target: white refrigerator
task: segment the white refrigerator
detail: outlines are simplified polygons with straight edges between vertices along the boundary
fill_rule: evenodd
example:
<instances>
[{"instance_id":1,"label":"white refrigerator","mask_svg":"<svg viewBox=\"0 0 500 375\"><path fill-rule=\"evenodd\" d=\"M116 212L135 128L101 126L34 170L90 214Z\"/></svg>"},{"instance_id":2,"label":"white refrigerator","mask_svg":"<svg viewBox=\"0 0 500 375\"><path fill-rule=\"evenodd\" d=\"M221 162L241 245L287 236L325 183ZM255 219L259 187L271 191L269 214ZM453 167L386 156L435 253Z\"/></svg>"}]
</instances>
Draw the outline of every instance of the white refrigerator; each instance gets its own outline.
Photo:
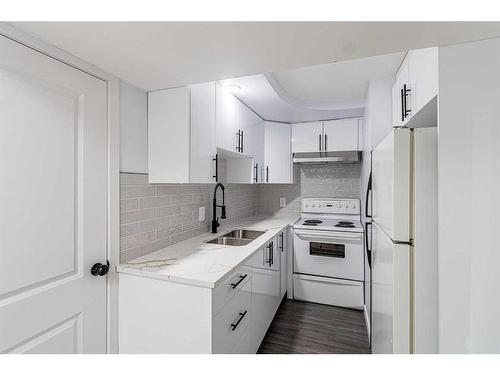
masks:
<instances>
[{"instance_id":1,"label":"white refrigerator","mask_svg":"<svg viewBox=\"0 0 500 375\"><path fill-rule=\"evenodd\" d=\"M372 151L371 194L366 193L371 199L371 221L367 225L368 240L367 245L371 266L371 344L373 353L433 353L437 350L437 128L408 129L404 128L396 128Z\"/></svg>"}]
</instances>

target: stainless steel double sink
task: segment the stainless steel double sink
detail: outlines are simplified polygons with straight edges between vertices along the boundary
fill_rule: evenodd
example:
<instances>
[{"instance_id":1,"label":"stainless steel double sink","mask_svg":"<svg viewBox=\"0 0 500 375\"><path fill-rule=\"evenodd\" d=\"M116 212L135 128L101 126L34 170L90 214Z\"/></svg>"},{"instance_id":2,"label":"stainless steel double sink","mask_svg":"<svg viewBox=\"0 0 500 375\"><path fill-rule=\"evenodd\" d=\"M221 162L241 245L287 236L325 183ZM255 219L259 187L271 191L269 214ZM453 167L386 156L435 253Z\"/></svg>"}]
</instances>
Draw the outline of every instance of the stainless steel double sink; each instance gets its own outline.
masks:
<instances>
[{"instance_id":1,"label":"stainless steel double sink","mask_svg":"<svg viewBox=\"0 0 500 375\"><path fill-rule=\"evenodd\" d=\"M265 231L249 230L241 229L237 229L205 242L207 243L223 245L232 246L243 246L247 245L260 236L265 233Z\"/></svg>"}]
</instances>

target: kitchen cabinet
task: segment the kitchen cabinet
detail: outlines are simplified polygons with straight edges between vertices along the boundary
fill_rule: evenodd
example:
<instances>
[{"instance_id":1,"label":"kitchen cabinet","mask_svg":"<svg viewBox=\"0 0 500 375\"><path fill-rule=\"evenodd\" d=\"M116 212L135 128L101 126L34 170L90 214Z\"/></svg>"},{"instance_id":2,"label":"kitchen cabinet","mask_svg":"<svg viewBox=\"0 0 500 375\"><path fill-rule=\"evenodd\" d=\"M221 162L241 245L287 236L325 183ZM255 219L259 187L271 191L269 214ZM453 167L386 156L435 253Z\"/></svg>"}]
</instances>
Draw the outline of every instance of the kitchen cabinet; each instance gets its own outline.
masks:
<instances>
[{"instance_id":1,"label":"kitchen cabinet","mask_svg":"<svg viewBox=\"0 0 500 375\"><path fill-rule=\"evenodd\" d=\"M360 123L361 119L355 118L332 120L321 122L299 123L292 124L292 153L311 152L340 151L353 151L360 150L362 146L360 142Z\"/></svg>"},{"instance_id":2,"label":"kitchen cabinet","mask_svg":"<svg viewBox=\"0 0 500 375\"><path fill-rule=\"evenodd\" d=\"M292 165L291 142L291 125L286 123L265 122L265 153L264 169L261 175L264 183L292 183Z\"/></svg>"},{"instance_id":3,"label":"kitchen cabinet","mask_svg":"<svg viewBox=\"0 0 500 375\"><path fill-rule=\"evenodd\" d=\"M227 91L218 83L216 83L216 147L230 151L239 152L239 134L237 133L238 115L238 101L231 93Z\"/></svg>"},{"instance_id":4,"label":"kitchen cabinet","mask_svg":"<svg viewBox=\"0 0 500 375\"><path fill-rule=\"evenodd\" d=\"M265 123L262 121L254 126L252 133L252 145L253 167L253 183L260 183L264 182L265 154Z\"/></svg>"},{"instance_id":5,"label":"kitchen cabinet","mask_svg":"<svg viewBox=\"0 0 500 375\"><path fill-rule=\"evenodd\" d=\"M280 256L276 244L276 236L267 244L258 250L252 257L249 262L252 272L252 331L250 348L253 353L257 351L272 321L281 301L280 290Z\"/></svg>"},{"instance_id":6,"label":"kitchen cabinet","mask_svg":"<svg viewBox=\"0 0 500 375\"><path fill-rule=\"evenodd\" d=\"M322 151L323 135L323 122L308 122L306 123L296 123L292 125L292 153L305 152L317 152Z\"/></svg>"},{"instance_id":7,"label":"kitchen cabinet","mask_svg":"<svg viewBox=\"0 0 500 375\"><path fill-rule=\"evenodd\" d=\"M214 183L215 169L214 159L216 154L215 133L215 82L205 83L164 90L153 91L148 93L148 167L150 183Z\"/></svg>"},{"instance_id":8,"label":"kitchen cabinet","mask_svg":"<svg viewBox=\"0 0 500 375\"><path fill-rule=\"evenodd\" d=\"M359 119L355 118L350 118L348 119L343 119L326 121L323 123L324 129L323 139L324 143L323 151L345 151L360 150L359 133Z\"/></svg>"},{"instance_id":9,"label":"kitchen cabinet","mask_svg":"<svg viewBox=\"0 0 500 375\"><path fill-rule=\"evenodd\" d=\"M392 90L393 106L393 125L396 127L404 126L438 94L438 48L436 47L421 49L409 51L405 57L395 77L394 85Z\"/></svg>"},{"instance_id":10,"label":"kitchen cabinet","mask_svg":"<svg viewBox=\"0 0 500 375\"><path fill-rule=\"evenodd\" d=\"M287 273L288 265L287 267L288 257L288 253L289 249L288 245L288 234L286 230L284 230L278 235L277 240L277 249L279 254L280 264L280 298L283 298L287 291L288 277L287 279L288 271Z\"/></svg>"},{"instance_id":11,"label":"kitchen cabinet","mask_svg":"<svg viewBox=\"0 0 500 375\"><path fill-rule=\"evenodd\" d=\"M254 130L258 124L264 121L254 112L244 104L238 100L237 102L238 120L236 132L240 131L240 151L242 154L254 156L255 154L255 147L253 134Z\"/></svg>"},{"instance_id":12,"label":"kitchen cabinet","mask_svg":"<svg viewBox=\"0 0 500 375\"><path fill-rule=\"evenodd\" d=\"M120 304L119 341L120 353L256 353L275 315L284 294L284 278L286 281L286 254L288 250L285 232L289 229L284 229L258 249L243 263L227 274L215 288L173 282L166 280L145 277L135 274L119 273L120 292L119 299Z\"/></svg>"},{"instance_id":13,"label":"kitchen cabinet","mask_svg":"<svg viewBox=\"0 0 500 375\"><path fill-rule=\"evenodd\" d=\"M255 125L263 121L260 117L232 94L224 89L219 83L216 83L216 141L217 147L229 151L237 152L246 155L252 155L253 151L252 132Z\"/></svg>"}]
</instances>

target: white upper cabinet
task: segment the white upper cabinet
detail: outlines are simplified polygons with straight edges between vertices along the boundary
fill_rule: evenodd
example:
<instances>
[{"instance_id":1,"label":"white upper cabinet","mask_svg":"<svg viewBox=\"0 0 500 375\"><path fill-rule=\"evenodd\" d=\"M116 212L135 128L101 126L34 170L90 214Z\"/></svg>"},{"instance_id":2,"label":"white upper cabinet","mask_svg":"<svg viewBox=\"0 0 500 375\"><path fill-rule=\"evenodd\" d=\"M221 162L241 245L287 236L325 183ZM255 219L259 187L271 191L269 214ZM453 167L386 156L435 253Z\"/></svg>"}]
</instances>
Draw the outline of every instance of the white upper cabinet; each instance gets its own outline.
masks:
<instances>
[{"instance_id":1,"label":"white upper cabinet","mask_svg":"<svg viewBox=\"0 0 500 375\"><path fill-rule=\"evenodd\" d=\"M327 121L324 122L324 144L323 151L348 151L359 150L359 121L356 117L351 119L343 119Z\"/></svg>"},{"instance_id":2,"label":"white upper cabinet","mask_svg":"<svg viewBox=\"0 0 500 375\"><path fill-rule=\"evenodd\" d=\"M409 61L406 56L395 77L395 83L392 90L393 96L393 126L396 127L402 126L406 123L410 113L411 113L409 96L411 91L409 81Z\"/></svg>"},{"instance_id":3,"label":"white upper cabinet","mask_svg":"<svg viewBox=\"0 0 500 375\"><path fill-rule=\"evenodd\" d=\"M266 122L262 121L257 124L254 127L251 134L252 139L251 143L252 143L253 169L253 183L260 183L264 182L265 175L264 171L265 167L265 123Z\"/></svg>"},{"instance_id":4,"label":"white upper cabinet","mask_svg":"<svg viewBox=\"0 0 500 375\"><path fill-rule=\"evenodd\" d=\"M322 151L323 139L323 122L309 122L307 123L296 123L292 125L292 153L305 152L317 152Z\"/></svg>"},{"instance_id":5,"label":"white upper cabinet","mask_svg":"<svg viewBox=\"0 0 500 375\"><path fill-rule=\"evenodd\" d=\"M392 92L393 98L393 127L405 126L410 119L414 116L432 100L438 94L438 48L436 47L414 50L408 52L403 62L396 75Z\"/></svg>"},{"instance_id":6,"label":"white upper cabinet","mask_svg":"<svg viewBox=\"0 0 500 375\"><path fill-rule=\"evenodd\" d=\"M248 155L255 155L255 148L253 142L253 132L257 124L261 123L263 120L255 113L244 104L237 100L238 122L238 126L236 130L237 136L239 131L239 152Z\"/></svg>"},{"instance_id":7,"label":"white upper cabinet","mask_svg":"<svg viewBox=\"0 0 500 375\"><path fill-rule=\"evenodd\" d=\"M356 118L346 119L333 120L322 122L298 123L292 125L292 153L309 152L342 151L354 151L360 149L359 131L360 119Z\"/></svg>"},{"instance_id":8,"label":"white upper cabinet","mask_svg":"<svg viewBox=\"0 0 500 375\"><path fill-rule=\"evenodd\" d=\"M213 160L216 152L215 101L215 85L214 82L196 84L190 86L191 96L191 140L190 183L201 183L214 182L215 168L215 164Z\"/></svg>"},{"instance_id":9,"label":"white upper cabinet","mask_svg":"<svg viewBox=\"0 0 500 375\"><path fill-rule=\"evenodd\" d=\"M217 147L230 151L239 152L238 131L237 127L238 123L238 101L231 93L227 91L218 83L216 83L216 143Z\"/></svg>"},{"instance_id":10,"label":"white upper cabinet","mask_svg":"<svg viewBox=\"0 0 500 375\"><path fill-rule=\"evenodd\" d=\"M265 168L262 174L265 183L293 183L292 178L291 141L291 125L286 123L265 122Z\"/></svg>"},{"instance_id":11,"label":"white upper cabinet","mask_svg":"<svg viewBox=\"0 0 500 375\"><path fill-rule=\"evenodd\" d=\"M216 153L215 136L215 82L211 82L189 86L156 91L148 93L148 159L149 183L207 183L214 182L215 168L214 158Z\"/></svg>"},{"instance_id":12,"label":"white upper cabinet","mask_svg":"<svg viewBox=\"0 0 500 375\"><path fill-rule=\"evenodd\" d=\"M414 113L416 113L422 109L438 92L438 48L436 47L422 49L409 51L410 76L409 78L412 91L411 94Z\"/></svg>"}]
</instances>

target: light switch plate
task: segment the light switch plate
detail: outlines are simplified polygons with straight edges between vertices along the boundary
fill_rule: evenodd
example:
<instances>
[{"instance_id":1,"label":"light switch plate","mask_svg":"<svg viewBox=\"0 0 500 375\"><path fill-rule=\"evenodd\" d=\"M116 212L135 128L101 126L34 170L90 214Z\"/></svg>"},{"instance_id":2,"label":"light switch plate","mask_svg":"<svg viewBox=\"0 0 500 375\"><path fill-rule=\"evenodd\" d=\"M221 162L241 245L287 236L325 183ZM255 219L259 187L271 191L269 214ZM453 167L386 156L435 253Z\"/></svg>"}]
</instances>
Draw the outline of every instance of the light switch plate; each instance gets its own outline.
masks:
<instances>
[{"instance_id":1,"label":"light switch plate","mask_svg":"<svg viewBox=\"0 0 500 375\"><path fill-rule=\"evenodd\" d=\"M280 200L280 207L286 207L286 197L281 197Z\"/></svg>"},{"instance_id":2,"label":"light switch plate","mask_svg":"<svg viewBox=\"0 0 500 375\"><path fill-rule=\"evenodd\" d=\"M199 207L199 222L201 222L205 221L205 206L201 206L203 207Z\"/></svg>"}]
</instances>

